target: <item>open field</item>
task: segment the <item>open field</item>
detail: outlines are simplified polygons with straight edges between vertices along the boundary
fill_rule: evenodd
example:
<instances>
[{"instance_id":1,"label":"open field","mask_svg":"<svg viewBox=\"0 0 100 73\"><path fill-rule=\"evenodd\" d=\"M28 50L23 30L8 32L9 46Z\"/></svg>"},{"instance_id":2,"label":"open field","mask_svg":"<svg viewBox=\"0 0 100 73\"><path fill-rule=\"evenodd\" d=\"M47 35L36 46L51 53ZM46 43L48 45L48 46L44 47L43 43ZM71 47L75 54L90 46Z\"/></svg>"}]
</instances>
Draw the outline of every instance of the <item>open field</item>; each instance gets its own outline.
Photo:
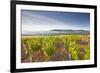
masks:
<instances>
[{"instance_id":1,"label":"open field","mask_svg":"<svg viewBox=\"0 0 100 73\"><path fill-rule=\"evenodd\" d=\"M22 63L35 62L39 62L54 61L62 61L77 60L86 60L90 59L90 35L58 35L60 36L56 35L58 36L22 36L21 39L22 46L21 47L21 61Z\"/></svg>"}]
</instances>

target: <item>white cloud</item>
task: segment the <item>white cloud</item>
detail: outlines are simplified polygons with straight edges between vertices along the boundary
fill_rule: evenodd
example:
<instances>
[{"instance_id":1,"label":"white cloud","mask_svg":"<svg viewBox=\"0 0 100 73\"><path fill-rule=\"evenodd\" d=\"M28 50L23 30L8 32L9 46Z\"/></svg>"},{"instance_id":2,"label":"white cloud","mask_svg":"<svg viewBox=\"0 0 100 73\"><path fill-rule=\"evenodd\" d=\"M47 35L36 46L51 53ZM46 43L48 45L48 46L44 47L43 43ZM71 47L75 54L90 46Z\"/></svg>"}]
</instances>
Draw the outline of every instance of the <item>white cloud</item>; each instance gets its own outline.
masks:
<instances>
[{"instance_id":1,"label":"white cloud","mask_svg":"<svg viewBox=\"0 0 100 73\"><path fill-rule=\"evenodd\" d=\"M81 29L86 29L84 28L81 27L81 28L77 26L73 26L67 23L66 23L56 20L53 19L42 15L34 15L36 14L32 15L34 14L24 13L24 15L22 15L22 33L28 32L41 31L46 31L56 29L71 29L75 30L79 29L83 30Z\"/></svg>"}]
</instances>

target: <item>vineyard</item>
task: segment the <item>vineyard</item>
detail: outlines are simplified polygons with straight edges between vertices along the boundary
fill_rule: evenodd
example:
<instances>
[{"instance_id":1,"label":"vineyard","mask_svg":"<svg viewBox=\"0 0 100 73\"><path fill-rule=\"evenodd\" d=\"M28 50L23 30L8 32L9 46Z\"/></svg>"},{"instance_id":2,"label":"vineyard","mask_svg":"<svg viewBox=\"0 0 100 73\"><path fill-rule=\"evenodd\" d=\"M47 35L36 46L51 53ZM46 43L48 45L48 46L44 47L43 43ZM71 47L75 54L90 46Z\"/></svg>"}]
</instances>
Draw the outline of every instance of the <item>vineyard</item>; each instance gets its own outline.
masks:
<instances>
[{"instance_id":1,"label":"vineyard","mask_svg":"<svg viewBox=\"0 0 100 73\"><path fill-rule=\"evenodd\" d=\"M58 36L22 36L21 43L21 61L22 63L29 62L39 62L54 61L62 61L77 60L86 60L90 59L90 35L60 35Z\"/></svg>"}]
</instances>

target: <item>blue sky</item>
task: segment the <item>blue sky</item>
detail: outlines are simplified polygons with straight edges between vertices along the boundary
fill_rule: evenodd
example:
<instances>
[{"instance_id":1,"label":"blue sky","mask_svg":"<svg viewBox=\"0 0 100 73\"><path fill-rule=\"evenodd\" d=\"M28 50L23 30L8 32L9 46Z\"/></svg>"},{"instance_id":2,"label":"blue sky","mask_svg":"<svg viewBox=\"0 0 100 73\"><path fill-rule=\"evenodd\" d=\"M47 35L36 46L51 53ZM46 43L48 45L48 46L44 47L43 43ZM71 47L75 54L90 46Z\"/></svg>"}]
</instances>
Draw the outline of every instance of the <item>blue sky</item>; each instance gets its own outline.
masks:
<instances>
[{"instance_id":1,"label":"blue sky","mask_svg":"<svg viewBox=\"0 0 100 73\"><path fill-rule=\"evenodd\" d=\"M29 10L21 10L21 18L22 28L22 32L27 32L42 31L46 31L55 29L70 30L89 30L90 28L90 14L88 13L81 13L77 12L79 13L73 12L66 12L50 11L45 11Z\"/></svg>"}]
</instances>

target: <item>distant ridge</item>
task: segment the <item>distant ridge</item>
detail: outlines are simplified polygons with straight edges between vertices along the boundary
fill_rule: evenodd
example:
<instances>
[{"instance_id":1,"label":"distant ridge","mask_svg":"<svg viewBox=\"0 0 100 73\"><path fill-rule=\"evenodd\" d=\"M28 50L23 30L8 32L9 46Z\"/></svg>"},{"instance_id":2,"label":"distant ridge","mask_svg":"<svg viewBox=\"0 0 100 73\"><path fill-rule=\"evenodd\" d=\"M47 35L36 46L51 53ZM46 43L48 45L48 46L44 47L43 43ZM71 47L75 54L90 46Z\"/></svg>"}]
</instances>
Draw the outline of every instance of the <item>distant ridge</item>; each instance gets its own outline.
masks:
<instances>
[{"instance_id":1,"label":"distant ridge","mask_svg":"<svg viewBox=\"0 0 100 73\"><path fill-rule=\"evenodd\" d=\"M66 35L77 34L81 34L85 35L90 34L90 31L86 30L65 30L57 29L53 29L55 30L45 31L40 31L28 32L22 33L22 35L38 35L36 36L41 35L39 36L44 35Z\"/></svg>"},{"instance_id":2,"label":"distant ridge","mask_svg":"<svg viewBox=\"0 0 100 73\"><path fill-rule=\"evenodd\" d=\"M70 30L64 30L58 29L54 29L49 31L85 31L89 32L89 30L72 30L68 29Z\"/></svg>"}]
</instances>

